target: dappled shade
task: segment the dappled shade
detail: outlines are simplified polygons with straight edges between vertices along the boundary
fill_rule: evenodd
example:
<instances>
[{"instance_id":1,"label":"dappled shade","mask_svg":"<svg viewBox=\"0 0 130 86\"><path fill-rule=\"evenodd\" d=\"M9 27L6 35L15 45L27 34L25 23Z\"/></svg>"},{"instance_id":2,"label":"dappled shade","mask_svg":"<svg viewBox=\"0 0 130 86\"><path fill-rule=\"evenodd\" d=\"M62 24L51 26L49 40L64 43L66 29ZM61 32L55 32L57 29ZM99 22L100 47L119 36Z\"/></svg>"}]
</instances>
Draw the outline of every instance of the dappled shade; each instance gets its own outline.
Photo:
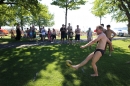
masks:
<instances>
[{"instance_id":1,"label":"dappled shade","mask_svg":"<svg viewBox=\"0 0 130 86\"><path fill-rule=\"evenodd\" d=\"M79 45L75 45L75 46L63 44L63 45L58 44L42 46L26 47L18 49L12 48L11 48L0 50L1 54L0 59L0 78L1 76L0 82L0 86L117 86L129 86L130 84L130 69L129 65L125 63L128 60L130 60L130 51L126 48L123 47L127 45L126 44L130 42L130 39L128 42L122 41L113 41L114 43L114 48L115 50L111 57L109 57L107 51L106 53L99 61L97 64L98 66L99 73L99 77L91 77L90 74L94 72L93 71L91 65L91 61L86 65L83 68L84 72L80 69L76 71L75 71L70 68L66 66L66 60L70 60L75 64L79 63L80 62L85 59L86 56L95 49L95 44L93 47L92 45L92 50L87 49L87 48L83 50L79 48ZM119 42L126 45L115 45Z\"/></svg>"}]
</instances>

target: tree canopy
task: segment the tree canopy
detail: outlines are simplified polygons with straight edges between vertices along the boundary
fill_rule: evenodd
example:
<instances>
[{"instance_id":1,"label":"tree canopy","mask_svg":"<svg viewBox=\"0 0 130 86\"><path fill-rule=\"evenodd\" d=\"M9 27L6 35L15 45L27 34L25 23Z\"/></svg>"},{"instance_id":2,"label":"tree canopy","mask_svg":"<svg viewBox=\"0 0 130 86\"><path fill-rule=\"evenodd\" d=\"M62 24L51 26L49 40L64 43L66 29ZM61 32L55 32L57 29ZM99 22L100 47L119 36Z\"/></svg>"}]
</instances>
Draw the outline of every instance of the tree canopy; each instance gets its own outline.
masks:
<instances>
[{"instance_id":1,"label":"tree canopy","mask_svg":"<svg viewBox=\"0 0 130 86\"><path fill-rule=\"evenodd\" d=\"M61 8L65 8L66 11L65 16L65 25L67 25L67 13L68 9L71 10L75 10L80 8L80 5L85 5L86 1L87 0L52 0L52 1L51 5L55 5L60 7Z\"/></svg>"},{"instance_id":2,"label":"tree canopy","mask_svg":"<svg viewBox=\"0 0 130 86\"><path fill-rule=\"evenodd\" d=\"M13 25L17 23L20 23L21 25L21 27L28 24L29 25L38 25L39 27L43 25L47 26L51 26L54 25L54 20L53 22L54 16L54 15L50 13L47 6L40 3L37 3L37 0L24 0L24 1L22 0L6 0L9 2L7 3L3 2L2 4L0 1L0 26L5 25ZM21 2L23 1L23 3Z\"/></svg>"},{"instance_id":3,"label":"tree canopy","mask_svg":"<svg viewBox=\"0 0 130 86\"><path fill-rule=\"evenodd\" d=\"M99 16L103 16L107 14L112 14L112 19L114 19L118 22L128 22L128 31L130 35L130 0L95 0L93 4L94 4L93 8L92 9L92 13L96 16L101 17Z\"/></svg>"}]
</instances>

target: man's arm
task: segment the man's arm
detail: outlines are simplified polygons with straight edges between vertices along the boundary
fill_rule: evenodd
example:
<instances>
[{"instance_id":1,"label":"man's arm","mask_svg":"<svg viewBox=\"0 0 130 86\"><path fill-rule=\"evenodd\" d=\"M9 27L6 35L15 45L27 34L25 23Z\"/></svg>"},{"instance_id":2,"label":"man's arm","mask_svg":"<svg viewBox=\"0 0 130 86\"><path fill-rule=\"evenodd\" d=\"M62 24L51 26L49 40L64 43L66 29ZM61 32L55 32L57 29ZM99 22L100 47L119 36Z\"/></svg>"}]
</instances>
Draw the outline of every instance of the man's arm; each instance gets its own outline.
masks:
<instances>
[{"instance_id":1,"label":"man's arm","mask_svg":"<svg viewBox=\"0 0 130 86\"><path fill-rule=\"evenodd\" d=\"M112 38L114 38L116 35L116 33L112 30L110 31L114 34Z\"/></svg>"},{"instance_id":2,"label":"man's arm","mask_svg":"<svg viewBox=\"0 0 130 86\"><path fill-rule=\"evenodd\" d=\"M107 37L107 42L108 42L110 46L110 50L113 51L112 43Z\"/></svg>"},{"instance_id":3,"label":"man's arm","mask_svg":"<svg viewBox=\"0 0 130 86\"><path fill-rule=\"evenodd\" d=\"M85 45L81 46L81 48L84 48L89 46L95 43L100 40L103 36L101 35L100 34L97 38L91 41Z\"/></svg>"}]
</instances>

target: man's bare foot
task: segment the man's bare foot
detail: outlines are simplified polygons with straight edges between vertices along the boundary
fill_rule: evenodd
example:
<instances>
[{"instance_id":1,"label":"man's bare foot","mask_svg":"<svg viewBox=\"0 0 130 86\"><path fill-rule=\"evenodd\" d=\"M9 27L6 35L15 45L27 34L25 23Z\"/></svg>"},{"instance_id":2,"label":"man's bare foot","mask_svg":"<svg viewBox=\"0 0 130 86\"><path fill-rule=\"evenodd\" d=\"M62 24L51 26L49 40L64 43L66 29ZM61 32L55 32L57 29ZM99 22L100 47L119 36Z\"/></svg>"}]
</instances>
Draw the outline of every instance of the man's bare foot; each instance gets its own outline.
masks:
<instances>
[{"instance_id":1,"label":"man's bare foot","mask_svg":"<svg viewBox=\"0 0 130 86\"><path fill-rule=\"evenodd\" d=\"M78 70L78 65L72 65L71 67L76 70Z\"/></svg>"},{"instance_id":2,"label":"man's bare foot","mask_svg":"<svg viewBox=\"0 0 130 86\"><path fill-rule=\"evenodd\" d=\"M99 75L97 74L91 74L92 77L97 77Z\"/></svg>"}]
</instances>

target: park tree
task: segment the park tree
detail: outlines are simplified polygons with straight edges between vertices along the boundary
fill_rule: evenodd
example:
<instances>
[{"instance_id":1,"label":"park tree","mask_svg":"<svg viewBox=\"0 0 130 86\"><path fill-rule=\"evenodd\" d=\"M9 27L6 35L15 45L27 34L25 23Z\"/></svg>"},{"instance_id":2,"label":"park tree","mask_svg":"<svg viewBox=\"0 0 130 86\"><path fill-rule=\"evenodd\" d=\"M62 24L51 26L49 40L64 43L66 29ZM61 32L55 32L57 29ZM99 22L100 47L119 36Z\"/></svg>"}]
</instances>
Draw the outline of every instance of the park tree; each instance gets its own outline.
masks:
<instances>
[{"instance_id":1,"label":"park tree","mask_svg":"<svg viewBox=\"0 0 130 86\"><path fill-rule=\"evenodd\" d=\"M45 26L53 26L54 24L54 20L53 22L54 16L54 15L50 13L47 6L45 5L43 5L39 3L39 10L41 11L37 12L37 9L34 10L36 14L34 15L32 14L30 18L30 24L39 26L39 28L44 25Z\"/></svg>"},{"instance_id":2,"label":"park tree","mask_svg":"<svg viewBox=\"0 0 130 86\"><path fill-rule=\"evenodd\" d=\"M1 27L1 26L5 25L9 25L10 23L10 22L14 21L14 16L15 18L14 13L14 11L9 4L8 7L6 4L2 4L1 6L0 4L0 29Z\"/></svg>"},{"instance_id":3,"label":"park tree","mask_svg":"<svg viewBox=\"0 0 130 86\"><path fill-rule=\"evenodd\" d=\"M2 17L0 21L0 23L1 21L0 26L5 25L9 25L6 23L8 23L12 24L16 22L16 20L17 20L19 19L15 19L17 13L18 15L19 13L18 14L20 8L21 9L26 9L26 11L30 11L33 15L34 12L33 9L36 8L38 9L39 8L38 5L38 1L41 1L39 0L0 0L0 7L3 9L0 9L0 12L1 16L0 17ZM20 21L24 20L22 18L24 16L21 16L21 18L22 20ZM22 22L21 24L23 25ZM16 11L16 15L15 13ZM15 16L12 16L13 15ZM4 21L5 20L7 21Z\"/></svg>"},{"instance_id":4,"label":"park tree","mask_svg":"<svg viewBox=\"0 0 130 86\"><path fill-rule=\"evenodd\" d=\"M67 25L67 18L68 10L75 10L80 8L80 5L85 5L86 1L87 0L52 0L52 1L51 5L55 5L61 7L59 8L64 8L65 10L65 25Z\"/></svg>"},{"instance_id":5,"label":"park tree","mask_svg":"<svg viewBox=\"0 0 130 86\"><path fill-rule=\"evenodd\" d=\"M3 25L7 25L7 23L14 25L17 23L20 23L22 30L23 28L23 26L28 24L33 25L38 25L40 28L40 25L44 25L48 26L46 25L50 26L54 25L54 20L53 22L54 16L54 15L50 13L47 6L39 3L37 4L35 3L37 3L36 0L34 0L35 2L30 2L33 1L33 0L28 0L22 3L22 0L7 0L7 2L0 3L0 16L1 14L0 18L1 16L0 23L1 21L0 25L2 26ZM3 17L4 15L4 19ZM8 9L9 8L11 9Z\"/></svg>"},{"instance_id":6,"label":"park tree","mask_svg":"<svg viewBox=\"0 0 130 86\"><path fill-rule=\"evenodd\" d=\"M92 9L92 13L97 16L103 16L107 14L111 14L112 15L112 19L116 20L118 22L128 22L128 32L130 35L130 0L95 0L94 3L94 5ZM100 15L97 15L97 14L99 11Z\"/></svg>"},{"instance_id":7,"label":"park tree","mask_svg":"<svg viewBox=\"0 0 130 86\"><path fill-rule=\"evenodd\" d=\"M102 17L105 17L103 16L107 14L107 11L104 5L103 8L101 4L102 2L105 6L106 3L104 3L104 0L96 0L93 2L94 6L93 6L91 11L92 13L93 14L98 17L100 18L100 23L101 25L101 21Z\"/></svg>"}]
</instances>

